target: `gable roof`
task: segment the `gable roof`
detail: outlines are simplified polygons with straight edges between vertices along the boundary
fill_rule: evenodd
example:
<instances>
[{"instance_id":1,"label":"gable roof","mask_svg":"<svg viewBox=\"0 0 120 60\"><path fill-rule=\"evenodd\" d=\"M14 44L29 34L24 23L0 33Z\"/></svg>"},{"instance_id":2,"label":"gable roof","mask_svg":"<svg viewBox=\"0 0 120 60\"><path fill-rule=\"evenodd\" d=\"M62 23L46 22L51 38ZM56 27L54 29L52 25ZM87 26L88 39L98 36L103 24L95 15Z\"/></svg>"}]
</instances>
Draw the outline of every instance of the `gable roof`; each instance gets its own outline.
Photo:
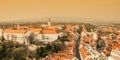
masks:
<instances>
[{"instance_id":1,"label":"gable roof","mask_svg":"<svg viewBox=\"0 0 120 60\"><path fill-rule=\"evenodd\" d=\"M56 34L58 33L54 30L44 30L43 29L42 34Z\"/></svg>"},{"instance_id":2,"label":"gable roof","mask_svg":"<svg viewBox=\"0 0 120 60\"><path fill-rule=\"evenodd\" d=\"M26 30L17 30L9 29L5 29L4 32L7 33L19 33L23 34L26 33Z\"/></svg>"},{"instance_id":3,"label":"gable roof","mask_svg":"<svg viewBox=\"0 0 120 60\"><path fill-rule=\"evenodd\" d=\"M30 28L30 31L33 32L40 32L42 30L39 28Z\"/></svg>"},{"instance_id":4,"label":"gable roof","mask_svg":"<svg viewBox=\"0 0 120 60\"><path fill-rule=\"evenodd\" d=\"M57 26L50 26L46 28L50 29L57 29L59 27Z\"/></svg>"}]
</instances>

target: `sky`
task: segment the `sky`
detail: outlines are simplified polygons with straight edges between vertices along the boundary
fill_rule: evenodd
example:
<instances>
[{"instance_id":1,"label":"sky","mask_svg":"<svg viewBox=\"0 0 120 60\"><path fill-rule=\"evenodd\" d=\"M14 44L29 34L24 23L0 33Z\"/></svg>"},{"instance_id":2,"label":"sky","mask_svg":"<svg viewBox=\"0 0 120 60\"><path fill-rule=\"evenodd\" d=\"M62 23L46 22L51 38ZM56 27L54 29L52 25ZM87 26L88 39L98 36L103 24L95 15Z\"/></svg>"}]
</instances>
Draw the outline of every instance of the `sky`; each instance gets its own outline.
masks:
<instances>
[{"instance_id":1,"label":"sky","mask_svg":"<svg viewBox=\"0 0 120 60\"><path fill-rule=\"evenodd\" d=\"M54 17L61 16L65 16L81 18L81 17L84 18L92 18L96 20L110 21L110 20L114 22L115 21L120 21L120 0L0 0L0 20L2 21L6 21L11 20L9 21L20 19L37 18L47 17L56 16Z\"/></svg>"}]
</instances>

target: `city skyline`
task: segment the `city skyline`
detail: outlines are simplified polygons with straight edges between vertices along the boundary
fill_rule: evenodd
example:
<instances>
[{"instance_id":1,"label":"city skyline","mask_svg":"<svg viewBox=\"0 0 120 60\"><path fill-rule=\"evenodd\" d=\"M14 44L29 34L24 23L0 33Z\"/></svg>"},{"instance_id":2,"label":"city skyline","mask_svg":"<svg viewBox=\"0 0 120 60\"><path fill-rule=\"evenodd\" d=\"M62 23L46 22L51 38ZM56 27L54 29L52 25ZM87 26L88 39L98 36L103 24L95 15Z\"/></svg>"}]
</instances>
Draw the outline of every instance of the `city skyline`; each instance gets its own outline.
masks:
<instances>
[{"instance_id":1,"label":"city skyline","mask_svg":"<svg viewBox=\"0 0 120 60\"><path fill-rule=\"evenodd\" d=\"M20 1L16 0L0 0L0 20L3 21L12 21L16 20L23 19L22 21L24 21L24 19L37 18L51 17L52 15L53 19L55 17L70 17L78 19L79 17L79 19L83 18L87 18L88 20L93 19L93 21L97 21L100 20L104 22L104 21L107 22L119 22L120 20L120 3L119 5L120 1L118 0L18 0ZM68 19L68 21L72 21L70 20Z\"/></svg>"}]
</instances>

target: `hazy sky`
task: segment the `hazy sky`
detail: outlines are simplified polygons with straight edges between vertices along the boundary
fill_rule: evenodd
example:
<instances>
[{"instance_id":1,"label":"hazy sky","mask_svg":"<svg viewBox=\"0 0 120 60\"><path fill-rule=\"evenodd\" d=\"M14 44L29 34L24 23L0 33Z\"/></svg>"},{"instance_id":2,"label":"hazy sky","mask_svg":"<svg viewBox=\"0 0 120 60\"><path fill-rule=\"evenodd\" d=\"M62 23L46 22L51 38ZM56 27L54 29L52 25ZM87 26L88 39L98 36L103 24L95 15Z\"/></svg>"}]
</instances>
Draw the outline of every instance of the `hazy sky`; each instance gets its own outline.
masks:
<instances>
[{"instance_id":1,"label":"hazy sky","mask_svg":"<svg viewBox=\"0 0 120 60\"><path fill-rule=\"evenodd\" d=\"M100 20L99 19L109 20L113 20L115 19L116 21L120 20L120 0L0 0L0 20L5 20L3 21L18 19L35 18L47 17L54 16L66 16L75 17L92 18Z\"/></svg>"}]
</instances>

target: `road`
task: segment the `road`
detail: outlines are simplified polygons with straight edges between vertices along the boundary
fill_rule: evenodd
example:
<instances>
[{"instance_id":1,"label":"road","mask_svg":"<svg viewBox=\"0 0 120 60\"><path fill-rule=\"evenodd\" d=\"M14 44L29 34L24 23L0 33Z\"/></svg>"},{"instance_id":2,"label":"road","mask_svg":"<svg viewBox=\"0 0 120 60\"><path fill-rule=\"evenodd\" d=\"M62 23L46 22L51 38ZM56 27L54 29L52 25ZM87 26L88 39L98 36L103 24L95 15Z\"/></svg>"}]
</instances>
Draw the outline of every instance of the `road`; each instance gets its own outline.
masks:
<instances>
[{"instance_id":1,"label":"road","mask_svg":"<svg viewBox=\"0 0 120 60\"><path fill-rule=\"evenodd\" d=\"M80 38L78 36L78 39L76 41L76 57L80 60L81 60L80 56L79 49L78 50L79 46Z\"/></svg>"}]
</instances>

